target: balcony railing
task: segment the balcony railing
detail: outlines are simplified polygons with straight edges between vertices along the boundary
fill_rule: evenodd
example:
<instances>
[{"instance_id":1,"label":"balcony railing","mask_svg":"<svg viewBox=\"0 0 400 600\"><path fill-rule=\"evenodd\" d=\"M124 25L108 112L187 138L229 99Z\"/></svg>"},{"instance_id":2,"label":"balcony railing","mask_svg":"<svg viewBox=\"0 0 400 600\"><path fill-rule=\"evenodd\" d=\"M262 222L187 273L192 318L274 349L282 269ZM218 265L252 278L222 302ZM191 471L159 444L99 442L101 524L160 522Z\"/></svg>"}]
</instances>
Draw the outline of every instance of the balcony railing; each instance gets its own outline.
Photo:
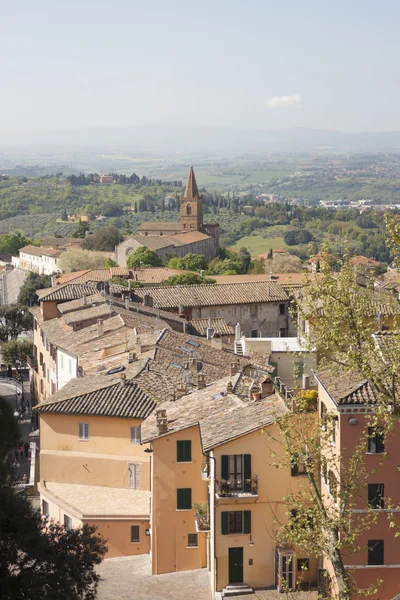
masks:
<instances>
[{"instance_id":1,"label":"balcony railing","mask_svg":"<svg viewBox=\"0 0 400 600\"><path fill-rule=\"evenodd\" d=\"M258 475L251 475L251 477L246 479L232 479L217 481L217 493L218 497L236 497L258 495Z\"/></svg>"},{"instance_id":2,"label":"balcony railing","mask_svg":"<svg viewBox=\"0 0 400 600\"><path fill-rule=\"evenodd\" d=\"M208 508L208 504L206 502L201 504L194 504L195 511L196 525L197 531L202 532L210 531L210 520Z\"/></svg>"}]
</instances>

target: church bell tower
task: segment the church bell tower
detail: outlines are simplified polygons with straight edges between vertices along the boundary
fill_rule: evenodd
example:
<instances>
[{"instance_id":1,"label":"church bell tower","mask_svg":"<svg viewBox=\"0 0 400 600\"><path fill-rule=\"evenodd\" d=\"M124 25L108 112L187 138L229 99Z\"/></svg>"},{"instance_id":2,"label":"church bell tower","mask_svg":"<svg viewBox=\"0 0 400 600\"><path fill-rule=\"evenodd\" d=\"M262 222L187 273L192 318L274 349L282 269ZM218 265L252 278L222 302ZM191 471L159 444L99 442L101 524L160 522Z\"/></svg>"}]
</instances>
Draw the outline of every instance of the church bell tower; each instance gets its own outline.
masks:
<instances>
[{"instance_id":1,"label":"church bell tower","mask_svg":"<svg viewBox=\"0 0 400 600\"><path fill-rule=\"evenodd\" d=\"M203 228L203 196L199 194L194 172L192 165L190 167L186 188L184 193L181 197L181 208L180 208L182 232L195 231L201 231Z\"/></svg>"}]
</instances>

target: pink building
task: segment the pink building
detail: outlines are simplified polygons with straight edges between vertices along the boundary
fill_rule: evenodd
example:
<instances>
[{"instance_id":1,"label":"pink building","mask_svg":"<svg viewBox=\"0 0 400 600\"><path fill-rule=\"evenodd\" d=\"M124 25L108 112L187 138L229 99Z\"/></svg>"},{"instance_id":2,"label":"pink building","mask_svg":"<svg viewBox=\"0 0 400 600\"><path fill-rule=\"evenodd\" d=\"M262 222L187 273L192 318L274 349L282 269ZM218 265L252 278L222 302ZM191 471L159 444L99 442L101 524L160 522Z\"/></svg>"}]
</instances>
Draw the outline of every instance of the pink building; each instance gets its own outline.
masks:
<instances>
[{"instance_id":1,"label":"pink building","mask_svg":"<svg viewBox=\"0 0 400 600\"><path fill-rule=\"evenodd\" d=\"M371 427L370 417L374 412L375 396L371 387L367 381L345 376L335 377L326 370L318 372L316 376L319 388L318 401L318 409L322 424L329 417L331 432L329 455L332 459L322 460L321 489L325 502L335 502L340 488L341 478L335 470L345 468L347 458L351 457L360 444L365 445L365 456L366 476L364 484L357 490L357 498L349 511L354 519L363 519L373 510L376 519L357 540L358 551L350 552L342 551L344 565L350 572L359 590L365 590L379 579L383 581L375 598L381 600L392 600L400 595L400 538L394 536L400 529L400 512L399 507L389 511L389 506L400 507L400 425L397 419L392 430L386 435L383 427ZM328 581L329 577L334 581L333 571L329 560L323 559L319 577L320 589L324 587L324 578ZM395 527L389 528L389 515L395 523ZM337 464L334 460L335 455L341 458ZM361 594L355 594L353 598L362 598Z\"/></svg>"}]
</instances>

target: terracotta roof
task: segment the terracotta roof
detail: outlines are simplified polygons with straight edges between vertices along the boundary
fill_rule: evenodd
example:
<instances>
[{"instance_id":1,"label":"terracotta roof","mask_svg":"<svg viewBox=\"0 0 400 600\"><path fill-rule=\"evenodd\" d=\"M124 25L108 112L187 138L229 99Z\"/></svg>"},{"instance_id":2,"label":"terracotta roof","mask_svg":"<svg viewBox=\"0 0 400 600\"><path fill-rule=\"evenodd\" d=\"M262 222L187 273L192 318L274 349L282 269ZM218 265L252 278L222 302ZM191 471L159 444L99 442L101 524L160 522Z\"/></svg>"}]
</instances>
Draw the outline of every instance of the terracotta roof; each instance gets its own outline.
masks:
<instances>
[{"instance_id":1,"label":"terracotta roof","mask_svg":"<svg viewBox=\"0 0 400 600\"><path fill-rule=\"evenodd\" d=\"M207 328L210 326L214 329L216 334L221 335L234 335L235 330L233 326L227 324L224 318L205 318L201 319L193 319L190 323L190 328L193 334L206 337Z\"/></svg>"},{"instance_id":2,"label":"terracotta roof","mask_svg":"<svg viewBox=\"0 0 400 600\"><path fill-rule=\"evenodd\" d=\"M201 232L197 231L182 233L177 235L171 236L168 238L175 246L184 245L201 241L208 239L210 239L210 236Z\"/></svg>"},{"instance_id":3,"label":"terracotta roof","mask_svg":"<svg viewBox=\"0 0 400 600\"><path fill-rule=\"evenodd\" d=\"M80 513L80 518L84 519L108 516L110 517L125 517L129 518L143 516L144 519L149 518L149 502L150 492L145 490L140 490L125 488L116 488L105 486L95 486L54 482L46 481L45 487L40 483L42 493L50 492L50 494L60 499L68 504L74 509Z\"/></svg>"},{"instance_id":4,"label":"terracotta roof","mask_svg":"<svg viewBox=\"0 0 400 600\"><path fill-rule=\"evenodd\" d=\"M86 283L100 281L108 281L113 277L122 277L131 279L133 281L139 281L145 285L150 284L161 283L166 280L171 276L185 274L194 272L178 269L172 269L165 267L160 267L137 269L130 269L122 267L114 267L110 269L96 269L67 274L57 278L56 285L69 282L72 283ZM67 279L64 281L64 276Z\"/></svg>"},{"instance_id":5,"label":"terracotta roof","mask_svg":"<svg viewBox=\"0 0 400 600\"><path fill-rule=\"evenodd\" d=\"M183 196L184 199L191 199L195 198L199 196L198 188L197 185L193 168L192 164L189 169L189 173L186 188L184 193Z\"/></svg>"},{"instance_id":6,"label":"terracotta roof","mask_svg":"<svg viewBox=\"0 0 400 600\"><path fill-rule=\"evenodd\" d=\"M378 267L382 265L383 264L373 259L365 257L366 256L355 256L350 259L350 263L354 265L358 265L367 266L373 268Z\"/></svg>"},{"instance_id":7,"label":"terracotta roof","mask_svg":"<svg viewBox=\"0 0 400 600\"><path fill-rule=\"evenodd\" d=\"M81 298L85 295L93 295L97 291L95 285L83 284L66 284L52 288L48 288L37 290L37 294L41 302L42 301L66 301Z\"/></svg>"},{"instance_id":8,"label":"terracotta roof","mask_svg":"<svg viewBox=\"0 0 400 600\"><path fill-rule=\"evenodd\" d=\"M168 425L168 431L165 435L186 429L199 424L203 451L207 451L227 442L267 426L288 412L288 410L282 400L275 395L270 396L262 400L245 402L233 393L227 393L227 386L230 381L235 386L237 377L226 377L202 390L185 396L174 402L164 402L157 408L166 410ZM146 442L156 439L159 435L156 422L156 414L152 413L142 425L142 440Z\"/></svg>"},{"instance_id":9,"label":"terracotta roof","mask_svg":"<svg viewBox=\"0 0 400 600\"><path fill-rule=\"evenodd\" d=\"M35 407L40 412L47 412L67 414L75 414L130 418L144 419L153 411L156 406L155 401L145 393L138 384L133 381L127 381L123 384L119 382L113 385L104 387L95 391L82 394L82 395L64 400L56 400L55 396Z\"/></svg>"},{"instance_id":10,"label":"terracotta roof","mask_svg":"<svg viewBox=\"0 0 400 600\"><path fill-rule=\"evenodd\" d=\"M68 312L84 309L84 307L89 308L98 304L103 304L105 301L105 297L99 293L97 293L87 296L86 297L86 304L83 304L83 297L78 298L70 301L64 302L62 304L58 305L58 309L62 315Z\"/></svg>"},{"instance_id":11,"label":"terracotta roof","mask_svg":"<svg viewBox=\"0 0 400 600\"><path fill-rule=\"evenodd\" d=\"M19 249L19 253L24 253L39 257L42 256L56 257L60 256L61 252L61 251L55 249L47 248L42 248L31 245L27 246Z\"/></svg>"},{"instance_id":12,"label":"terracotta roof","mask_svg":"<svg viewBox=\"0 0 400 600\"><path fill-rule=\"evenodd\" d=\"M215 280L217 284L236 283L265 282L269 281L272 283L284 284L289 283L302 284L306 275L310 278L310 273L272 273L272 275L264 273L262 274L253 274L231 275L212 275L211 277Z\"/></svg>"},{"instance_id":13,"label":"terracotta roof","mask_svg":"<svg viewBox=\"0 0 400 600\"><path fill-rule=\"evenodd\" d=\"M90 320L95 318L100 319L108 317L112 315L112 307L105 303L94 306L90 306L90 304L88 308L83 308L80 310L72 311L68 312L63 315L63 319L67 325L74 325L74 324Z\"/></svg>"},{"instance_id":14,"label":"terracotta roof","mask_svg":"<svg viewBox=\"0 0 400 600\"><path fill-rule=\"evenodd\" d=\"M164 308L169 308L207 306L219 306L237 304L244 304L286 301L288 300L288 296L281 286L275 283L265 282L249 282L251 283L231 284L222 285L214 284L195 285L189 286L161 287L157 287L147 290L139 289L135 290L135 295L142 299L147 294L153 299L153 306Z\"/></svg>"},{"instance_id":15,"label":"terracotta roof","mask_svg":"<svg viewBox=\"0 0 400 600\"><path fill-rule=\"evenodd\" d=\"M55 277L54 282L56 286L64 284L80 278L90 271L90 269L86 269L88 270L83 270L69 273L65 273Z\"/></svg>"},{"instance_id":16,"label":"terracotta roof","mask_svg":"<svg viewBox=\"0 0 400 600\"><path fill-rule=\"evenodd\" d=\"M133 239L143 245L155 251L161 249L169 247L173 247L173 244L167 236L148 236L138 234L134 235L131 235L129 239Z\"/></svg>"},{"instance_id":17,"label":"terracotta roof","mask_svg":"<svg viewBox=\"0 0 400 600\"><path fill-rule=\"evenodd\" d=\"M334 374L326 368L314 374L316 378L324 388L336 405L359 404L376 404L376 398L372 389L367 380L361 378L356 374Z\"/></svg>"},{"instance_id":18,"label":"terracotta roof","mask_svg":"<svg viewBox=\"0 0 400 600\"><path fill-rule=\"evenodd\" d=\"M153 231L180 231L182 227L179 221L171 222L160 222L154 221L156 222L144 222L139 226L138 230L140 231L144 230Z\"/></svg>"}]
</instances>

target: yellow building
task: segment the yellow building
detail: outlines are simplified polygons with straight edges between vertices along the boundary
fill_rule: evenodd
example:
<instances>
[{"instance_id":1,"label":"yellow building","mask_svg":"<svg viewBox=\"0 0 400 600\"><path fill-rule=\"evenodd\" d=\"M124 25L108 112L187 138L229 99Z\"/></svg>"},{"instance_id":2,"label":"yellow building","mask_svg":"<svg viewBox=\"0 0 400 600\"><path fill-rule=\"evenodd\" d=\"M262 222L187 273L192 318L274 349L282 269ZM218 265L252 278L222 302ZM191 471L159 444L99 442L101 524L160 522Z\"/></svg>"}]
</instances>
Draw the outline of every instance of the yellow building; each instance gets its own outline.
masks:
<instances>
[{"instance_id":1,"label":"yellow building","mask_svg":"<svg viewBox=\"0 0 400 600\"><path fill-rule=\"evenodd\" d=\"M114 375L99 375L71 380L64 388L36 407L40 416L40 491L42 513L61 522L67 527L79 526L84 523L94 524L107 541L109 557L146 553L150 550L149 513L149 456L141 442L141 422L155 409L155 401L135 382L125 380L125 372Z\"/></svg>"},{"instance_id":2,"label":"yellow building","mask_svg":"<svg viewBox=\"0 0 400 600\"><path fill-rule=\"evenodd\" d=\"M205 567L209 570L213 593L226 587L245 583L252 588L277 587L282 590L285 584L294 589L299 579L304 585L316 581L317 559L302 554L297 557L293 548L279 548L275 540L280 523L286 522L288 510L284 498L290 489L297 490L302 478L288 468L276 470L270 452L278 451L278 443L271 440L280 436L276 420L288 411L283 401L273 393L270 383L252 383L242 373L222 379L197 392L160 405L156 411L146 419L142 427L142 440L151 444L151 496L152 566L154 574Z\"/></svg>"}]
</instances>

